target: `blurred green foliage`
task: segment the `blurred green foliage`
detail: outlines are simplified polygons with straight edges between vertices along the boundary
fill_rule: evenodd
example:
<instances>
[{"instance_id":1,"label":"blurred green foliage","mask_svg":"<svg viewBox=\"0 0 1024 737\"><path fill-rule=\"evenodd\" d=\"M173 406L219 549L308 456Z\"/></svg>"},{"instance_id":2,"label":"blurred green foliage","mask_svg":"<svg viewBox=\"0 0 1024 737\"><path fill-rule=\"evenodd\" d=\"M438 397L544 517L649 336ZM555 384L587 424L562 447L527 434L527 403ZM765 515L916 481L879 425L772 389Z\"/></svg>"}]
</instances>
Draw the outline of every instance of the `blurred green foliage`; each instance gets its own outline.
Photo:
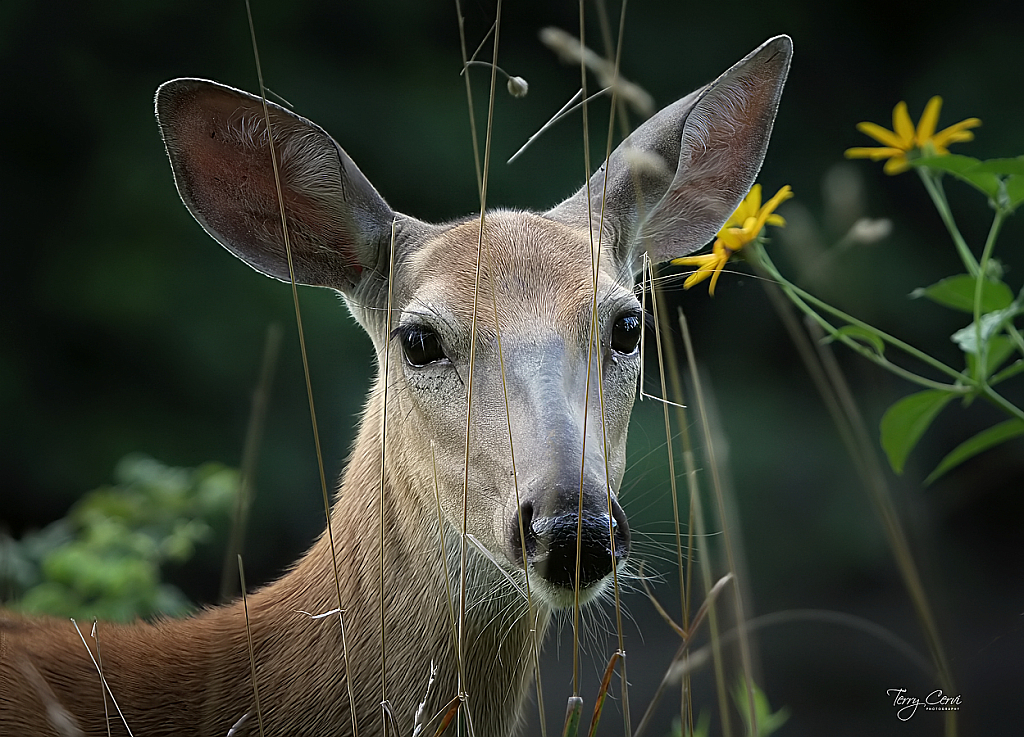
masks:
<instances>
[{"instance_id":1,"label":"blurred green foliage","mask_svg":"<svg viewBox=\"0 0 1024 737\"><path fill-rule=\"evenodd\" d=\"M115 484L92 491L75 504L67 516L18 540L0 532L0 591L9 601L4 605L27 613L121 621L165 615L186 615L193 607L188 598L176 587L161 581L161 566L182 563L192 557L197 544L208 541L214 522L226 518L238 491L238 472L221 464L208 463L194 469L172 468L146 456L132 455L121 460L115 470Z\"/></svg>"},{"instance_id":2,"label":"blurred green foliage","mask_svg":"<svg viewBox=\"0 0 1024 737\"><path fill-rule=\"evenodd\" d=\"M790 709L783 707L776 711L772 710L766 694L757 684L751 682L751 694L749 699L746 685L742 678L734 685L731 695L733 702L741 717L747 737L766 737L777 732L790 717ZM696 722L691 729L689 724L684 728L681 720L677 717L673 720L669 737L706 737L710 734L711 716L709 711L702 709ZM753 715L750 711L753 704Z\"/></svg>"},{"instance_id":3,"label":"blurred green foliage","mask_svg":"<svg viewBox=\"0 0 1024 737\"><path fill-rule=\"evenodd\" d=\"M749 697L746 685L741 679L734 687L732 693L733 701L742 718L748 737L766 737L777 732L790 717L790 709L783 707L775 711L771 709L767 696L757 684L751 683Z\"/></svg>"}]
</instances>

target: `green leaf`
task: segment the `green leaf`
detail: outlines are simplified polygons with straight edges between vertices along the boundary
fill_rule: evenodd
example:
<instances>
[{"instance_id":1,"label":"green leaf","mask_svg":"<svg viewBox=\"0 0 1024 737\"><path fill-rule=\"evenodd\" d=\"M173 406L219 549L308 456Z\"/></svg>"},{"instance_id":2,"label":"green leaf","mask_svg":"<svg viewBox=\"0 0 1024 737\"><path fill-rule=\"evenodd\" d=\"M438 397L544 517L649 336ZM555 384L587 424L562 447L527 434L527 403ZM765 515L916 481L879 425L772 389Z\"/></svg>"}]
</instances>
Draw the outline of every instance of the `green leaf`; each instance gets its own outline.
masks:
<instances>
[{"instance_id":1,"label":"green leaf","mask_svg":"<svg viewBox=\"0 0 1024 737\"><path fill-rule=\"evenodd\" d=\"M994 373L1016 350L1016 344L1013 339L1005 335L996 335L989 340L985 369L983 375L986 379ZM967 353L967 362L971 375L975 375L975 364L978 358L972 353Z\"/></svg>"},{"instance_id":2,"label":"green leaf","mask_svg":"<svg viewBox=\"0 0 1024 737\"><path fill-rule=\"evenodd\" d=\"M971 314L974 312L974 298L976 286L976 278L967 274L960 274L942 280L930 286L914 290L911 294L911 298L925 297L939 304ZM1013 293L1004 282L987 280L983 281L981 300L981 313L987 313L1004 309L1013 302Z\"/></svg>"},{"instance_id":3,"label":"green leaf","mask_svg":"<svg viewBox=\"0 0 1024 737\"><path fill-rule=\"evenodd\" d=\"M912 165L949 173L961 180L970 184L994 201L999 193L1001 179L999 175L979 168L982 162L971 157L950 154L944 156L924 157L910 161Z\"/></svg>"},{"instance_id":4,"label":"green leaf","mask_svg":"<svg viewBox=\"0 0 1024 737\"><path fill-rule=\"evenodd\" d=\"M1023 372L1024 372L1024 359L1019 358L990 378L989 385L994 386Z\"/></svg>"},{"instance_id":5,"label":"green leaf","mask_svg":"<svg viewBox=\"0 0 1024 737\"><path fill-rule=\"evenodd\" d=\"M870 345L879 356L883 355L885 347L884 340L879 336L877 332L855 325L846 325L836 330L836 336L829 335L825 339L826 343L835 341L838 336L845 336L856 341Z\"/></svg>"},{"instance_id":6,"label":"green leaf","mask_svg":"<svg viewBox=\"0 0 1024 737\"><path fill-rule=\"evenodd\" d=\"M19 579L0 569L0 586L9 589L12 583L32 606L46 606L60 602L50 613L84 618L96 613L106 619L129 620L161 614L181 613L186 607L184 597L172 587L159 582L160 566L169 560L184 560L210 531L210 522L232 507L238 473L217 464L207 464L197 469L170 468L154 460L135 455L123 458L115 472L119 484L98 489L82 497L65 519L37 536L26 537L15 560L27 556L37 570L25 572L25 566L7 566ZM0 549L0 559L8 555L7 549Z\"/></svg>"},{"instance_id":7,"label":"green leaf","mask_svg":"<svg viewBox=\"0 0 1024 737\"><path fill-rule=\"evenodd\" d=\"M945 156L924 157L910 161L913 166L923 167L948 173L970 184L988 196L998 209L1009 213L1024 202L1024 156L980 161L971 157L950 154Z\"/></svg>"},{"instance_id":8,"label":"green leaf","mask_svg":"<svg viewBox=\"0 0 1024 737\"><path fill-rule=\"evenodd\" d=\"M1005 421L983 431L958 446L946 456L925 480L923 484L928 485L953 468L976 455L992 447L1024 434L1024 421L1014 418Z\"/></svg>"},{"instance_id":9,"label":"green leaf","mask_svg":"<svg viewBox=\"0 0 1024 737\"><path fill-rule=\"evenodd\" d=\"M1024 203L1024 174L1016 174L1009 177L1005 180L1006 194L1008 202L1008 207L1011 211L1023 203Z\"/></svg>"},{"instance_id":10,"label":"green leaf","mask_svg":"<svg viewBox=\"0 0 1024 737\"><path fill-rule=\"evenodd\" d=\"M891 466L898 475L902 473L907 456L938 414L956 394L941 390L925 390L908 396L896 402L886 411L881 420L880 427L881 444L887 455Z\"/></svg>"},{"instance_id":11,"label":"green leaf","mask_svg":"<svg viewBox=\"0 0 1024 737\"><path fill-rule=\"evenodd\" d=\"M768 737L780 729L790 716L790 710L784 706L773 713L766 695L756 684L751 683L753 707L753 713L751 713L751 703L742 677L733 689L732 695L737 708L744 722L747 736L756 734L762 737Z\"/></svg>"},{"instance_id":12,"label":"green leaf","mask_svg":"<svg viewBox=\"0 0 1024 737\"><path fill-rule=\"evenodd\" d=\"M1006 323L1016 317L1024 308L1011 303L1009 307L982 315L980 322L980 337L983 345L987 345L992 337L1000 331ZM978 332L973 321L972 323L953 334L951 338L961 349L964 353L973 354L979 353L978 338Z\"/></svg>"},{"instance_id":13,"label":"green leaf","mask_svg":"<svg viewBox=\"0 0 1024 737\"><path fill-rule=\"evenodd\" d=\"M979 159L962 155L954 154L946 154L948 155L923 157L909 160L911 165L917 167L925 167L954 174L960 174L982 163Z\"/></svg>"},{"instance_id":14,"label":"green leaf","mask_svg":"<svg viewBox=\"0 0 1024 737\"><path fill-rule=\"evenodd\" d=\"M1001 158L982 161L972 167L972 171L985 172L1001 175L1024 175L1024 156L1019 156L1014 158Z\"/></svg>"}]
</instances>

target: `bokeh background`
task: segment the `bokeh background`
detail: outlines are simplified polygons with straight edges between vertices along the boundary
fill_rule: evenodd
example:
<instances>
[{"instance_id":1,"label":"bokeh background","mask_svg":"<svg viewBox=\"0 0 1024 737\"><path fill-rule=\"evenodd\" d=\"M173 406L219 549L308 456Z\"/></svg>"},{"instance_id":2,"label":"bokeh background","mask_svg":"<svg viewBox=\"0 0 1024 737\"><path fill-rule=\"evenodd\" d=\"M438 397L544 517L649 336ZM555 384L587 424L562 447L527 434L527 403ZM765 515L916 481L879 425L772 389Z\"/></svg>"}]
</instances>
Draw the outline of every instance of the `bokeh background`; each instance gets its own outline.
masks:
<instances>
[{"instance_id":1,"label":"bokeh background","mask_svg":"<svg viewBox=\"0 0 1024 737\"><path fill-rule=\"evenodd\" d=\"M17 536L63 515L78 496L109 481L118 458L139 450L172 465L193 466L212 459L238 465L267 325L278 322L286 329L258 472L256 505L245 551L249 581L267 582L303 551L321 527L323 515L289 289L242 266L203 233L177 199L151 109L155 86L175 76L202 76L252 90L257 86L244 3L185 0L75 3L7 0L0 5L0 141L0 508L0 525ZM795 39L795 59L761 180L767 191L791 183L797 198L782 208L791 225L771 245L786 272L833 303L952 362L959 354L947 337L967 320L907 295L960 269L947 235L914 174L886 178L877 164L843 161L845 147L870 144L853 126L863 119L888 125L894 103L906 99L915 118L933 93L945 96L942 125L977 115L985 124L959 151L982 158L1024 153L1020 58L1024 24L1017 3L936 3L912 13L887 2L723 1L712 3L633 2L628 10L622 72L665 104L711 79L771 35L785 32ZM686 310L717 418L718 449L736 499L736 530L744 550L748 607L753 615L817 608L864 616L925 652L919 628L870 503L819 398L757 280L740 265L710 300L704 288L670 294ZM454 4L388 0L361 3L253 0L253 10L267 86L334 135L395 209L435 222L472 212L477 204ZM1020 440L985 454L925 490L920 482L950 448L1000 417L979 402L968 408L951 405L912 456L904 476L888 478L934 605L961 695L962 734L1013 734L1020 727L1015 707L1024 689L1024 451ZM923 696L935 686L895 649L848 628L793 619L756 633L760 682L773 704L793 711L783 735L938 734L943 724L934 712L898 722L887 688ZM504 3L500 65L531 83L525 100L497 99L490 204L546 209L584 181L580 117L562 121L510 167L502 163L579 88L579 69L564 66L538 41L538 30L551 24L578 34L578 5L535 0ZM342 468L372 368L369 342L331 294L303 289L301 296L328 476ZM623 497L663 602L675 601L673 555L664 548L670 504L660 406L640 404L631 438L637 469L627 477ZM641 593L630 594L627 640L634 716L648 699L677 644ZM841 349L836 353L872 432L885 408L913 388ZM216 546L172 577L198 602L216 600L222 551ZM570 636L567 630L548 644L547 707L557 722L569 687ZM947 187L966 239L980 248L991 214L984 201L954 182ZM893 218L893 235L877 244L829 250L859 216ZM1020 215L1006 224L1000 252L1015 290L1024 280ZM611 647L589 636L583 695L590 702ZM493 22L493 7L473 0L465 4L468 44L474 48ZM606 114L596 105L593 152L603 152ZM476 69L473 76L481 120L488 74ZM602 48L594 5L588 3L588 41ZM667 734L673 707L665 703L654 733ZM698 679L698 696L713 706L708 674ZM621 733L621 721L607 713L605 734Z\"/></svg>"}]
</instances>

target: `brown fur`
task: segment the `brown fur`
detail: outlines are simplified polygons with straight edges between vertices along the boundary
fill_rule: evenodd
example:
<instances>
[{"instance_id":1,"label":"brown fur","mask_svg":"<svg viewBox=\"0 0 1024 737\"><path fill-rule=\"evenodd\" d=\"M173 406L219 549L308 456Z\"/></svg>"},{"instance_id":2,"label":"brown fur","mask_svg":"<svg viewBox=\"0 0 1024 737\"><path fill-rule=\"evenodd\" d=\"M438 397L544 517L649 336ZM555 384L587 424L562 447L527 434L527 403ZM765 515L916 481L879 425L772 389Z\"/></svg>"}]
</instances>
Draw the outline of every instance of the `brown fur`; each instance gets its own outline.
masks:
<instances>
[{"instance_id":1,"label":"brown fur","mask_svg":"<svg viewBox=\"0 0 1024 737\"><path fill-rule=\"evenodd\" d=\"M224 735L248 711L252 716L236 734L258 734L244 617L241 601L184 619L132 625L98 624L103 674L134 735ZM321 613L334 609L338 603L326 532L287 576L247 598L265 734L290 735L325 734L350 731L351 717L338 616L314 619L300 612ZM454 696L455 645L446 602L436 516L431 506L409 505L402 490L388 484L386 558L388 697L402 735L411 735L413 715L426 694L431 660L440 668L424 714L433 715ZM63 620L0 615L0 735L107 735L100 678L72 622ZM377 432L382 394L375 393L331 515L340 574L349 663L359 671L352 684L361 734L380 734L381 671L379 530L372 520L378 517L379 438ZM528 656L528 625L522 617L513 622L491 612L468 619L468 680L479 686L472 695L475 721L513 724L526 691L529 669L523 666L515 679L489 668L490 659L472 655L476 652L498 653L500 662L516 663ZM60 731L54 717L56 703L80 731ZM127 734L111 702L107 702L111 734ZM89 621L79 625L95 654ZM24 677L34 669L42 680ZM363 533L352 535L354 520Z\"/></svg>"}]
</instances>

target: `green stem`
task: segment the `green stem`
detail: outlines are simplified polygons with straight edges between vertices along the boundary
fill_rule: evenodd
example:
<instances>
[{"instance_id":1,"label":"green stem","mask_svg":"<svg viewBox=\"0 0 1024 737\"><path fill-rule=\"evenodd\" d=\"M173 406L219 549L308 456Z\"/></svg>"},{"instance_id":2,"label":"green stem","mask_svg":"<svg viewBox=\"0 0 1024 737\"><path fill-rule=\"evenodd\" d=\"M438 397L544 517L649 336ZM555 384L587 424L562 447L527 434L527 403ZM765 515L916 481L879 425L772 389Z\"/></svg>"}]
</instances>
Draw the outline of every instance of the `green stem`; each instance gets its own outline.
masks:
<instances>
[{"instance_id":1,"label":"green stem","mask_svg":"<svg viewBox=\"0 0 1024 737\"><path fill-rule=\"evenodd\" d=\"M987 385L982 388L982 395L991 402L1011 416L1024 421L1024 411L1003 397Z\"/></svg>"},{"instance_id":2,"label":"green stem","mask_svg":"<svg viewBox=\"0 0 1024 737\"><path fill-rule=\"evenodd\" d=\"M916 348L826 303L788 281L774 265L763 248L759 248L748 254L755 257L791 297L799 296L800 300L793 299L805 313L820 323L822 327L848 345L855 345L876 362L897 373L908 377L917 377L910 380L923 385L959 393L966 393L965 388L935 383L902 369L841 334L838 334L835 328L825 321L809 306L802 301L805 300L843 321L861 328L873 334L909 355L962 383L969 382L968 377Z\"/></svg>"},{"instance_id":3,"label":"green stem","mask_svg":"<svg viewBox=\"0 0 1024 737\"><path fill-rule=\"evenodd\" d=\"M981 314L981 304L984 284L987 280L987 273L988 265L995 242L1006 213L1001 209L997 209L984 247L978 273L976 274L973 310L976 345L977 352L974 371L974 378L980 384L984 384L987 379L987 363L988 344L982 342Z\"/></svg>"},{"instance_id":4,"label":"green stem","mask_svg":"<svg viewBox=\"0 0 1024 737\"><path fill-rule=\"evenodd\" d=\"M1006 328L1008 335L1014 343L1018 351L1024 356L1024 337L1011 322Z\"/></svg>"},{"instance_id":5,"label":"green stem","mask_svg":"<svg viewBox=\"0 0 1024 737\"><path fill-rule=\"evenodd\" d=\"M963 395L975 393L979 394L1011 416L1024 421L1024 411L1002 396L986 383L977 381L949 367L925 353L831 306L796 286L782 276L762 247L748 250L748 259L765 271L769 277L776 281L794 304L832 336L866 358L895 374L924 387ZM954 378L958 382L951 385L933 381L898 366L841 332L821 316L808 302L844 321L868 331L910 355ZM1000 381L1012 374L1008 370L999 375ZM986 255L991 253L990 244L986 244ZM990 237L990 242L994 242L994 232ZM998 233L998 227L994 222L994 230ZM1014 373L1024 369L1016 369Z\"/></svg>"},{"instance_id":6,"label":"green stem","mask_svg":"<svg viewBox=\"0 0 1024 737\"><path fill-rule=\"evenodd\" d=\"M793 303L818 324L835 339L841 342L864 357L889 371L910 381L926 388L961 394L968 394L971 389L962 385L946 384L928 379L892 363L884 357L841 332L823 318L798 295L791 286L782 282L781 287Z\"/></svg>"},{"instance_id":7,"label":"green stem","mask_svg":"<svg viewBox=\"0 0 1024 737\"><path fill-rule=\"evenodd\" d=\"M993 386L1024 371L1024 360L1018 360L1002 371L992 377L989 381L989 386Z\"/></svg>"},{"instance_id":8,"label":"green stem","mask_svg":"<svg viewBox=\"0 0 1024 737\"><path fill-rule=\"evenodd\" d=\"M947 201L938 176L924 166L917 169L922 181L952 238L965 267L970 275L977 276L981 271L978 263L974 257L955 223L951 210Z\"/></svg>"}]
</instances>

